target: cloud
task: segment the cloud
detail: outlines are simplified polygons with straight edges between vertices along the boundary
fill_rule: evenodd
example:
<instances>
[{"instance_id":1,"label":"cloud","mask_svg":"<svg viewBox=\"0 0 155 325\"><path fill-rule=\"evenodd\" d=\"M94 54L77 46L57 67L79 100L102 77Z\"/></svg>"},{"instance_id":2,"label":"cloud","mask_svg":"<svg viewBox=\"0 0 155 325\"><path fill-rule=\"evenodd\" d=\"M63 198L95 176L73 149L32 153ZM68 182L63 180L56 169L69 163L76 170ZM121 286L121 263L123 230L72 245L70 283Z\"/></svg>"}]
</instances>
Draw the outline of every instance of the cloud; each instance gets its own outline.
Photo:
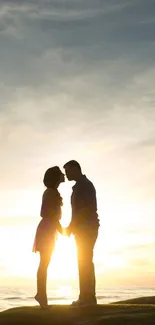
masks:
<instances>
[{"instance_id":1,"label":"cloud","mask_svg":"<svg viewBox=\"0 0 155 325\"><path fill-rule=\"evenodd\" d=\"M152 264L152 260L146 259L137 259L132 261L132 266L137 267L143 267L150 266L151 268Z\"/></svg>"},{"instance_id":2,"label":"cloud","mask_svg":"<svg viewBox=\"0 0 155 325\"><path fill-rule=\"evenodd\" d=\"M45 0L43 5L41 0L23 1L23 2L16 0L1 0L0 5L1 9L6 12L10 10L14 11L27 12L33 11L35 10L42 13L46 13L47 15L56 16L61 18L68 17L69 19L73 16L74 20L82 15L84 20L88 14L92 12L100 12L105 14L111 12L116 12L130 6L132 7L135 2L133 1L124 1L120 0L116 2L114 0L109 3L107 0L102 1L98 0L97 1L91 0L79 1L71 1L69 0L65 2L61 0L56 1L54 0L48 1L50 0ZM87 13L86 16L82 14Z\"/></svg>"},{"instance_id":3,"label":"cloud","mask_svg":"<svg viewBox=\"0 0 155 325\"><path fill-rule=\"evenodd\" d=\"M76 76L90 71L105 74L108 82L110 77L110 83L116 84L117 77L114 73L119 74L119 81L122 77L123 84L128 74L136 73L137 69L146 68L143 66L146 55L146 46L143 44L137 46L134 39L136 36L138 42L141 37L135 25L130 16L135 12L135 22L141 20L141 15L146 15L145 5L145 1L114 1L110 2L104 1L67 1L64 5L64 1L45 1L43 7L41 1L23 1L22 6L20 1L1 1L1 11L1 29L3 30L2 43L2 53L0 58L3 63L2 72L2 79L5 84L21 87L45 87L50 84L50 90L57 87L57 81L63 78L65 81ZM148 19L152 17L151 2L149 6L147 3L147 11ZM79 17L83 17L83 22L76 22L76 16ZM143 41L148 43L148 35L142 34L144 38ZM141 55L141 65L137 64L139 55ZM61 25L62 16L66 16L65 21ZM147 56L149 52L150 45L147 45ZM56 15L58 22L56 22L52 15ZM87 22L87 15L91 17L89 22ZM152 52L152 63L155 58ZM99 17L104 13L105 17ZM128 43L132 40L132 46ZM37 14L33 15L35 9ZM70 17L72 17L72 21L70 23ZM11 39L14 34L15 39ZM9 30L11 34L9 38ZM100 82L103 82L102 77ZM6 28L6 35L4 32Z\"/></svg>"},{"instance_id":4,"label":"cloud","mask_svg":"<svg viewBox=\"0 0 155 325\"><path fill-rule=\"evenodd\" d=\"M103 176L105 180L105 185L114 189L119 186L134 196L149 197L153 193L154 171L149 145L142 146L142 142L154 136L154 113L153 109L155 96L153 87L155 76L152 66L155 53L152 37L154 5L153 1L105 1L92 1L45 1L43 6L41 1L5 1L1 1L1 20L2 24L0 61L1 65L1 80L0 90L1 110L0 114L1 132L1 155L2 173L7 168L11 179L17 167L21 170L20 164L29 168L40 161L46 161L47 157L51 158L53 150L57 152L65 147L65 153L68 141L73 152L87 152L87 157L91 159L95 152L96 162L104 161ZM12 172L9 167L9 162L10 153L12 158ZM152 176L152 188L148 185ZM30 147L29 143L35 144ZM98 150L99 145L102 149Z\"/></svg>"},{"instance_id":5,"label":"cloud","mask_svg":"<svg viewBox=\"0 0 155 325\"><path fill-rule=\"evenodd\" d=\"M126 254L131 253L137 252L136 253L136 254L140 253L142 251L149 252L154 250L155 248L155 243L154 241L150 242L143 243L145 242L143 241L144 242L135 245L133 244L134 245L129 244L127 245L125 244L122 249L123 252L126 252ZM120 254L120 250L115 250L111 252L113 253L111 254L116 254L114 255Z\"/></svg>"}]
</instances>

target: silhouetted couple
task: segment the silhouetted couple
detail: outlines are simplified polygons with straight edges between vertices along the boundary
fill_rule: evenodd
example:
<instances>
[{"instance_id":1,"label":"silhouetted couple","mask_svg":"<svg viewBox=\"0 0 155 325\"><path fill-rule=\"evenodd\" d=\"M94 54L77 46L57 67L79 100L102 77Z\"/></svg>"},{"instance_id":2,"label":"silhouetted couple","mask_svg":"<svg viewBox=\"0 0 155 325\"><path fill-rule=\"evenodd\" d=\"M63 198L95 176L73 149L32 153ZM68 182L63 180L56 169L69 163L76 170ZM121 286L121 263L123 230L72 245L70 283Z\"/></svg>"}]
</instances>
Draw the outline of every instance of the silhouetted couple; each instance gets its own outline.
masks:
<instances>
[{"instance_id":1,"label":"silhouetted couple","mask_svg":"<svg viewBox=\"0 0 155 325\"><path fill-rule=\"evenodd\" d=\"M46 188L42 198L41 215L42 219L38 226L34 243L33 251L40 253L40 262L37 274L37 293L35 298L42 308L48 308L46 289L47 271L51 256L54 250L57 232L69 236L74 233L77 250L77 254L79 275L79 286L80 292L78 300L72 303L73 306L95 305L97 303L95 291L95 274L93 260L93 251L98 234L99 222L97 211L96 192L94 187L90 180L84 175L82 173L81 168L78 162L74 160L71 160L64 165L66 175L69 181L75 181L71 198L72 216L70 224L67 228L62 228L60 223L61 215L61 208L63 204L62 199L58 191L59 184L65 181L64 173L56 166L48 169L45 174L43 182Z\"/></svg>"}]
</instances>

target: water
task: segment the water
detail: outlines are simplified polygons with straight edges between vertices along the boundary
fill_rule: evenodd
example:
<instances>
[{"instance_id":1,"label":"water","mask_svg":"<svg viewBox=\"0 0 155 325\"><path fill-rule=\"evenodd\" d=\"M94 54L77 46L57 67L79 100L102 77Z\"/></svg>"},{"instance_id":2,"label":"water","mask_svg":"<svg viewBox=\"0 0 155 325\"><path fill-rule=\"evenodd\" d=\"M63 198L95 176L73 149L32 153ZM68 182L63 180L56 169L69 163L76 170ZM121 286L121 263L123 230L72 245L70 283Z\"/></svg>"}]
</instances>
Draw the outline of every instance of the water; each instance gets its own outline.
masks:
<instances>
[{"instance_id":1,"label":"water","mask_svg":"<svg viewBox=\"0 0 155 325\"><path fill-rule=\"evenodd\" d=\"M97 299L99 304L109 303L114 302L121 300L131 299L133 298L147 296L154 296L155 287L113 287L107 288L109 287L105 287L97 289ZM11 308L25 306L35 306L36 304L34 298L35 292L35 288L21 288L4 287L1 288L0 305L0 311L2 311ZM78 293L78 289L70 287L64 287L62 286L52 290L48 290L48 298L49 304L70 304L73 300L77 299Z\"/></svg>"}]
</instances>

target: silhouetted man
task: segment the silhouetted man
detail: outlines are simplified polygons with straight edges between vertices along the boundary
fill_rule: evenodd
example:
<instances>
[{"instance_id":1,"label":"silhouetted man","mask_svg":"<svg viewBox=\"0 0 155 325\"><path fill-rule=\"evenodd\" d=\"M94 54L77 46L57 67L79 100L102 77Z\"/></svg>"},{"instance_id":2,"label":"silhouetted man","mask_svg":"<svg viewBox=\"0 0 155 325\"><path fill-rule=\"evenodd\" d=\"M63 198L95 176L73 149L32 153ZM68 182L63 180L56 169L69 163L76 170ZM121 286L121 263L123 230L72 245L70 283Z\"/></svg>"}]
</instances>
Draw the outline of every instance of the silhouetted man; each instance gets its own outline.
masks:
<instances>
[{"instance_id":1,"label":"silhouetted man","mask_svg":"<svg viewBox=\"0 0 155 325\"><path fill-rule=\"evenodd\" d=\"M72 214L72 218L69 226L67 229L69 233L74 233L77 248L77 252L79 275L79 286L80 292L78 300L73 302L72 305L80 306L89 305L93 305L97 303L96 299L95 288L95 273L93 261L93 252L96 240L98 235L99 221L97 211L96 192L94 187L90 180L84 175L82 173L80 164L76 160L71 160L64 165L65 172L68 179L70 181L74 180L76 183L73 187L73 191L71 197Z\"/></svg>"}]
</instances>

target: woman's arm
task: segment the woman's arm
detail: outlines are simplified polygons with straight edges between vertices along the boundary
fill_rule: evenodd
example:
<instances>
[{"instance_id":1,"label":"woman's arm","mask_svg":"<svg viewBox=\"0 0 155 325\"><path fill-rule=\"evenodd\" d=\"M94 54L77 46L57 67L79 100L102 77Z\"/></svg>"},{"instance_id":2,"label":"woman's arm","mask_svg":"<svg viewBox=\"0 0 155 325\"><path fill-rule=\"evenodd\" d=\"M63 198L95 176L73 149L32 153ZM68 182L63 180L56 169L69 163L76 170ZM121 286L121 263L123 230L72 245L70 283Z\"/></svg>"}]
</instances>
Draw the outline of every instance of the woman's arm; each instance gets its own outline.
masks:
<instances>
[{"instance_id":1,"label":"woman's arm","mask_svg":"<svg viewBox=\"0 0 155 325\"><path fill-rule=\"evenodd\" d=\"M42 201L40 215L43 219L46 215L47 213L46 209L47 211L45 196L47 195L45 193L47 192L45 191L42 197Z\"/></svg>"}]
</instances>

